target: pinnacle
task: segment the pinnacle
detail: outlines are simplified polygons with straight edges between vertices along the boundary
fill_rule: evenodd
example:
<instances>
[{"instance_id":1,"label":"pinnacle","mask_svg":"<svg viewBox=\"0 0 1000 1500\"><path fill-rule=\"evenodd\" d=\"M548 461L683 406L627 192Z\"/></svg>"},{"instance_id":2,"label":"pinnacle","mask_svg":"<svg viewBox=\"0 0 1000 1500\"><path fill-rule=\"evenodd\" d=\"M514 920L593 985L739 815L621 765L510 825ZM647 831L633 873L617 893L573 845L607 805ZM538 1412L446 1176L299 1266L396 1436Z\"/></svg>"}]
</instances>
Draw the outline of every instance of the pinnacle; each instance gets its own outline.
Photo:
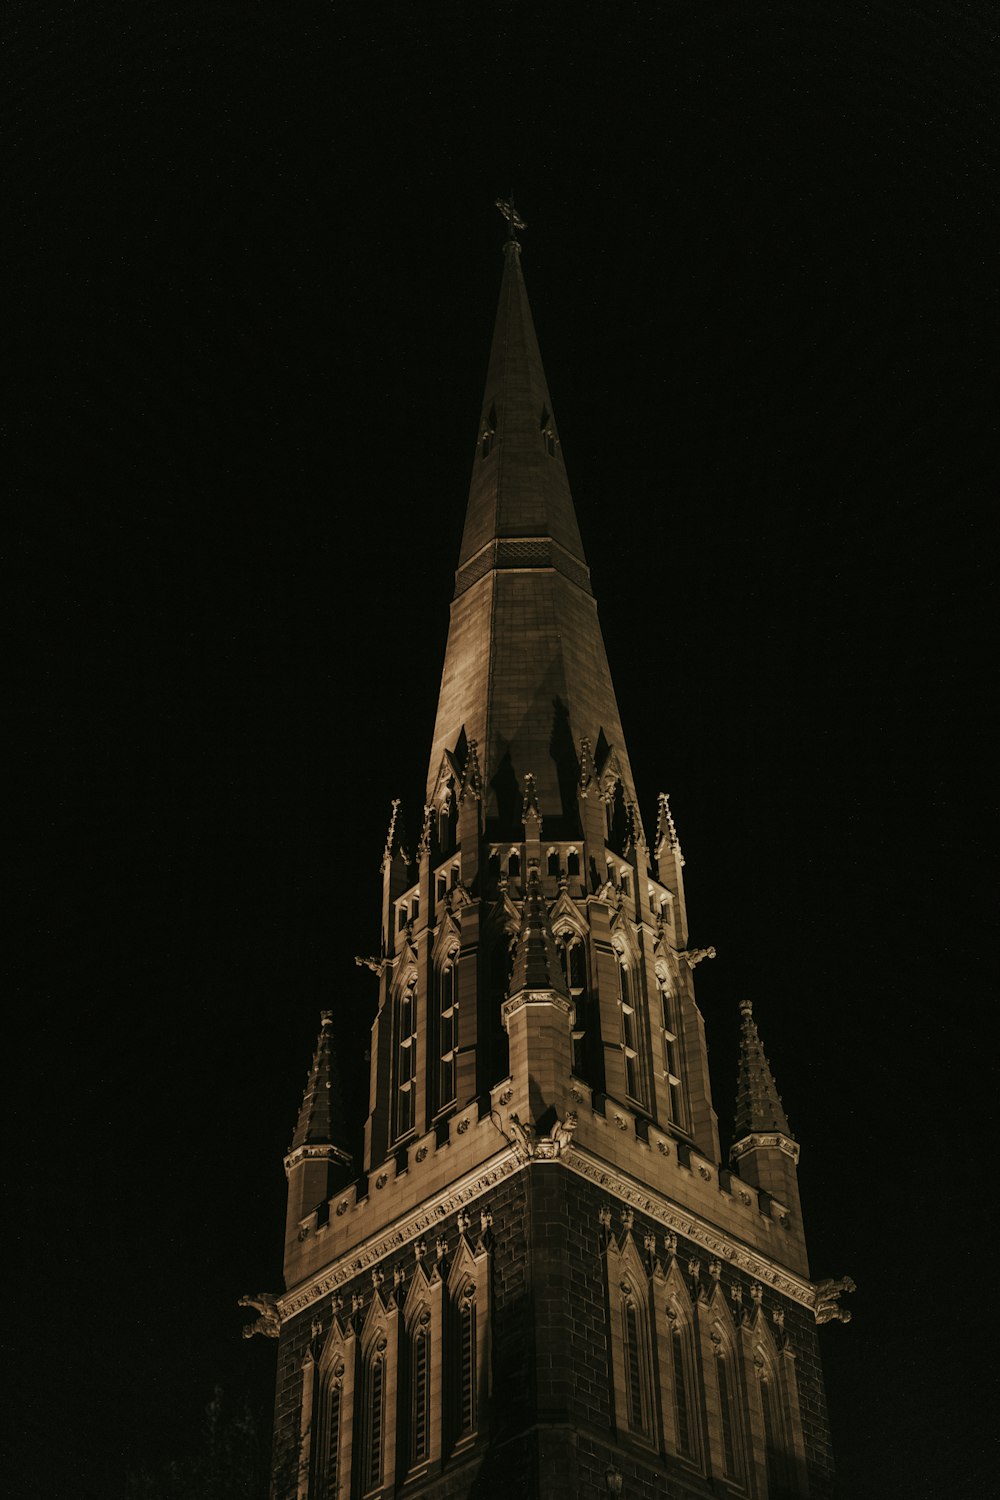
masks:
<instances>
[{"instance_id":1,"label":"pinnacle","mask_svg":"<svg viewBox=\"0 0 1000 1500\"><path fill-rule=\"evenodd\" d=\"M322 1010L321 1015L321 1026L292 1143L291 1149L306 1145L343 1145L346 1139L346 1130L333 1045L333 1010Z\"/></svg>"},{"instance_id":2,"label":"pinnacle","mask_svg":"<svg viewBox=\"0 0 1000 1500\"><path fill-rule=\"evenodd\" d=\"M752 1002L744 1000L740 1003L741 1031L736 1113L734 1134L737 1140L759 1131L777 1131L793 1140L787 1119L753 1016Z\"/></svg>"},{"instance_id":3,"label":"pinnacle","mask_svg":"<svg viewBox=\"0 0 1000 1500\"><path fill-rule=\"evenodd\" d=\"M529 867L527 888L523 906L509 993L512 996L526 990L552 991L568 998L565 979L552 933L537 866Z\"/></svg>"}]
</instances>

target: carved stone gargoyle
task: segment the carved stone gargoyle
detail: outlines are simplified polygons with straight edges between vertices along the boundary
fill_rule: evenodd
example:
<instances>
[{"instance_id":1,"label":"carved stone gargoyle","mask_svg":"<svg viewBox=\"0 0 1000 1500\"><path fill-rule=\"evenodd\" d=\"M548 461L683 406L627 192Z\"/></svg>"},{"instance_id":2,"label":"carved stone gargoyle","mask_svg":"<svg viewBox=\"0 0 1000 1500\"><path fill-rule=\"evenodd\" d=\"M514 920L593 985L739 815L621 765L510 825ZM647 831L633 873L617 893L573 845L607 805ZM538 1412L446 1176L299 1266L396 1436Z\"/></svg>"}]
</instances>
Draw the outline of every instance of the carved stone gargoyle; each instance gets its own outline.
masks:
<instances>
[{"instance_id":1,"label":"carved stone gargoyle","mask_svg":"<svg viewBox=\"0 0 1000 1500\"><path fill-rule=\"evenodd\" d=\"M281 1325L277 1307L277 1296L269 1293L261 1293L256 1295L247 1295L240 1298L238 1305L242 1307L251 1307L257 1310L259 1315L254 1322L244 1327L241 1334L245 1340L259 1334L271 1338L279 1338Z\"/></svg>"},{"instance_id":2,"label":"carved stone gargoyle","mask_svg":"<svg viewBox=\"0 0 1000 1500\"><path fill-rule=\"evenodd\" d=\"M848 1324L852 1318L851 1311L839 1307L839 1299L842 1294L855 1292L856 1283L848 1276L837 1279L828 1278L816 1284L814 1299L814 1313L817 1324L823 1324L835 1320Z\"/></svg>"},{"instance_id":3,"label":"carved stone gargoyle","mask_svg":"<svg viewBox=\"0 0 1000 1500\"><path fill-rule=\"evenodd\" d=\"M570 1143L577 1124L576 1111L569 1111L563 1121L556 1119L548 1135L539 1137L531 1124L523 1125L516 1114L510 1114L510 1139L524 1159L538 1159L549 1160L558 1158Z\"/></svg>"}]
</instances>

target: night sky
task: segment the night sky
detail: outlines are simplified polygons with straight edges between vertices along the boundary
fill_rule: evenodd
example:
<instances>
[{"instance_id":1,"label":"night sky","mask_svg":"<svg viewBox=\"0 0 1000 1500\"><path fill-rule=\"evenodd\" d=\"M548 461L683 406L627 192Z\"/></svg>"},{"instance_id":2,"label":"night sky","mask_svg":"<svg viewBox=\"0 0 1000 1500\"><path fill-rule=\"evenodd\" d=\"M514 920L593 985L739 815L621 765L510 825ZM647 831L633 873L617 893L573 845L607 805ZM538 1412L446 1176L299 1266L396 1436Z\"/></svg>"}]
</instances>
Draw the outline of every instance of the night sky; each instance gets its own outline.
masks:
<instances>
[{"instance_id":1,"label":"night sky","mask_svg":"<svg viewBox=\"0 0 1000 1500\"><path fill-rule=\"evenodd\" d=\"M991 5L930 3L452 4L94 4L8 7L6 52L17 79L8 134L5 348L15 390L6 421L22 458L6 507L17 545L13 806L15 977L5 1053L13 1103L4 1342L20 1393L3 1487L11 1495L117 1500L127 1471L188 1453L214 1385L268 1417L275 1345L241 1340L240 1294L279 1287L287 1150L322 1006L335 1008L348 1111L361 1129L375 982L353 959L378 947L379 861L392 797L418 822L505 230L492 201L512 188L525 220L523 263L648 832L658 790L669 790L685 855L692 944L719 949L697 972L725 1150L732 1121L738 1001L750 997L802 1157L800 1182L814 1274L854 1276L853 1323L821 1332L842 1500L983 1496L994 1472L986 1311L995 1302L988 1109L996 1089L988 886L997 786L989 767L996 369L996 133Z\"/></svg>"}]
</instances>

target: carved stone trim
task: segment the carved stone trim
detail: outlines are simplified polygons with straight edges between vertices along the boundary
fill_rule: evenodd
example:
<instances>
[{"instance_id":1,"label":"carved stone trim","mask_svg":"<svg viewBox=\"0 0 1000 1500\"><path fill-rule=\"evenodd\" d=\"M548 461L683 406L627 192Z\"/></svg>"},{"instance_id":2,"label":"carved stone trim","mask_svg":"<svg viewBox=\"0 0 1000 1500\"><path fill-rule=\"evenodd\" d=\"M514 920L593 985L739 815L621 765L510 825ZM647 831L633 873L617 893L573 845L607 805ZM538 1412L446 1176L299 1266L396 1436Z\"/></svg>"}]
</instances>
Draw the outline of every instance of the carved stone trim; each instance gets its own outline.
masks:
<instances>
[{"instance_id":1,"label":"carved stone trim","mask_svg":"<svg viewBox=\"0 0 1000 1500\"><path fill-rule=\"evenodd\" d=\"M663 1224L672 1232L681 1234L719 1259L741 1269L785 1296L813 1311L815 1307L816 1287L807 1280L776 1266L760 1253L738 1244L699 1218L675 1206L662 1196L587 1153L574 1143L562 1154L561 1161L566 1167L636 1209Z\"/></svg>"},{"instance_id":2,"label":"carved stone trim","mask_svg":"<svg viewBox=\"0 0 1000 1500\"><path fill-rule=\"evenodd\" d=\"M284 1166L287 1175L296 1165L308 1160L330 1161L351 1168L353 1164L350 1154L333 1144L304 1144L291 1152L284 1158Z\"/></svg>"},{"instance_id":3,"label":"carved stone trim","mask_svg":"<svg viewBox=\"0 0 1000 1500\"><path fill-rule=\"evenodd\" d=\"M503 1003L501 1012L503 1024L507 1029L510 1019L526 1006L548 1006L561 1011L572 1020L575 1016L575 1007L572 1002L550 990L525 990Z\"/></svg>"},{"instance_id":4,"label":"carved stone trim","mask_svg":"<svg viewBox=\"0 0 1000 1500\"><path fill-rule=\"evenodd\" d=\"M343 1285L363 1271L370 1270L392 1252L419 1238L455 1211L473 1201L486 1191L522 1169L523 1163L514 1149L509 1147L412 1211L369 1240L349 1250L302 1286L277 1298L277 1317L283 1323L315 1304L329 1292Z\"/></svg>"},{"instance_id":5,"label":"carved stone trim","mask_svg":"<svg viewBox=\"0 0 1000 1500\"><path fill-rule=\"evenodd\" d=\"M799 1144L780 1132L772 1133L755 1133L747 1136L732 1145L730 1152L731 1160L736 1161L751 1150L762 1148L779 1149L789 1156L797 1164L800 1154Z\"/></svg>"}]
</instances>

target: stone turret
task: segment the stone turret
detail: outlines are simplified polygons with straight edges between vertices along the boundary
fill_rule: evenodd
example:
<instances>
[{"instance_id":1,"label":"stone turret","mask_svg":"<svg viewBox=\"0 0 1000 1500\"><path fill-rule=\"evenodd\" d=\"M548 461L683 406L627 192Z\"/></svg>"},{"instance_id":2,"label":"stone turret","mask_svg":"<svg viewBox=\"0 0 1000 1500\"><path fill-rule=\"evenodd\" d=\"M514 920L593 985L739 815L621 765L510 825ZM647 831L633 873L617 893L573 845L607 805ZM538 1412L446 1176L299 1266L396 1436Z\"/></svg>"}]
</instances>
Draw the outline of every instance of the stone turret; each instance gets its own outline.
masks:
<instances>
[{"instance_id":1,"label":"stone turret","mask_svg":"<svg viewBox=\"0 0 1000 1500\"><path fill-rule=\"evenodd\" d=\"M325 1009L321 1014L321 1027L290 1149L284 1163L288 1184L288 1199L285 1240L286 1279L290 1259L296 1255L302 1225L324 1218L331 1193L353 1176L353 1160L345 1145L347 1134L333 1045L333 1012Z\"/></svg>"},{"instance_id":2,"label":"stone turret","mask_svg":"<svg viewBox=\"0 0 1000 1500\"><path fill-rule=\"evenodd\" d=\"M806 1269L805 1251L797 1177L800 1149L793 1137L753 1015L752 1003L745 999L741 1004L741 1032L734 1139L730 1154L732 1164L743 1180L761 1190L785 1210L789 1235L801 1241L801 1254L793 1257Z\"/></svg>"}]
</instances>

